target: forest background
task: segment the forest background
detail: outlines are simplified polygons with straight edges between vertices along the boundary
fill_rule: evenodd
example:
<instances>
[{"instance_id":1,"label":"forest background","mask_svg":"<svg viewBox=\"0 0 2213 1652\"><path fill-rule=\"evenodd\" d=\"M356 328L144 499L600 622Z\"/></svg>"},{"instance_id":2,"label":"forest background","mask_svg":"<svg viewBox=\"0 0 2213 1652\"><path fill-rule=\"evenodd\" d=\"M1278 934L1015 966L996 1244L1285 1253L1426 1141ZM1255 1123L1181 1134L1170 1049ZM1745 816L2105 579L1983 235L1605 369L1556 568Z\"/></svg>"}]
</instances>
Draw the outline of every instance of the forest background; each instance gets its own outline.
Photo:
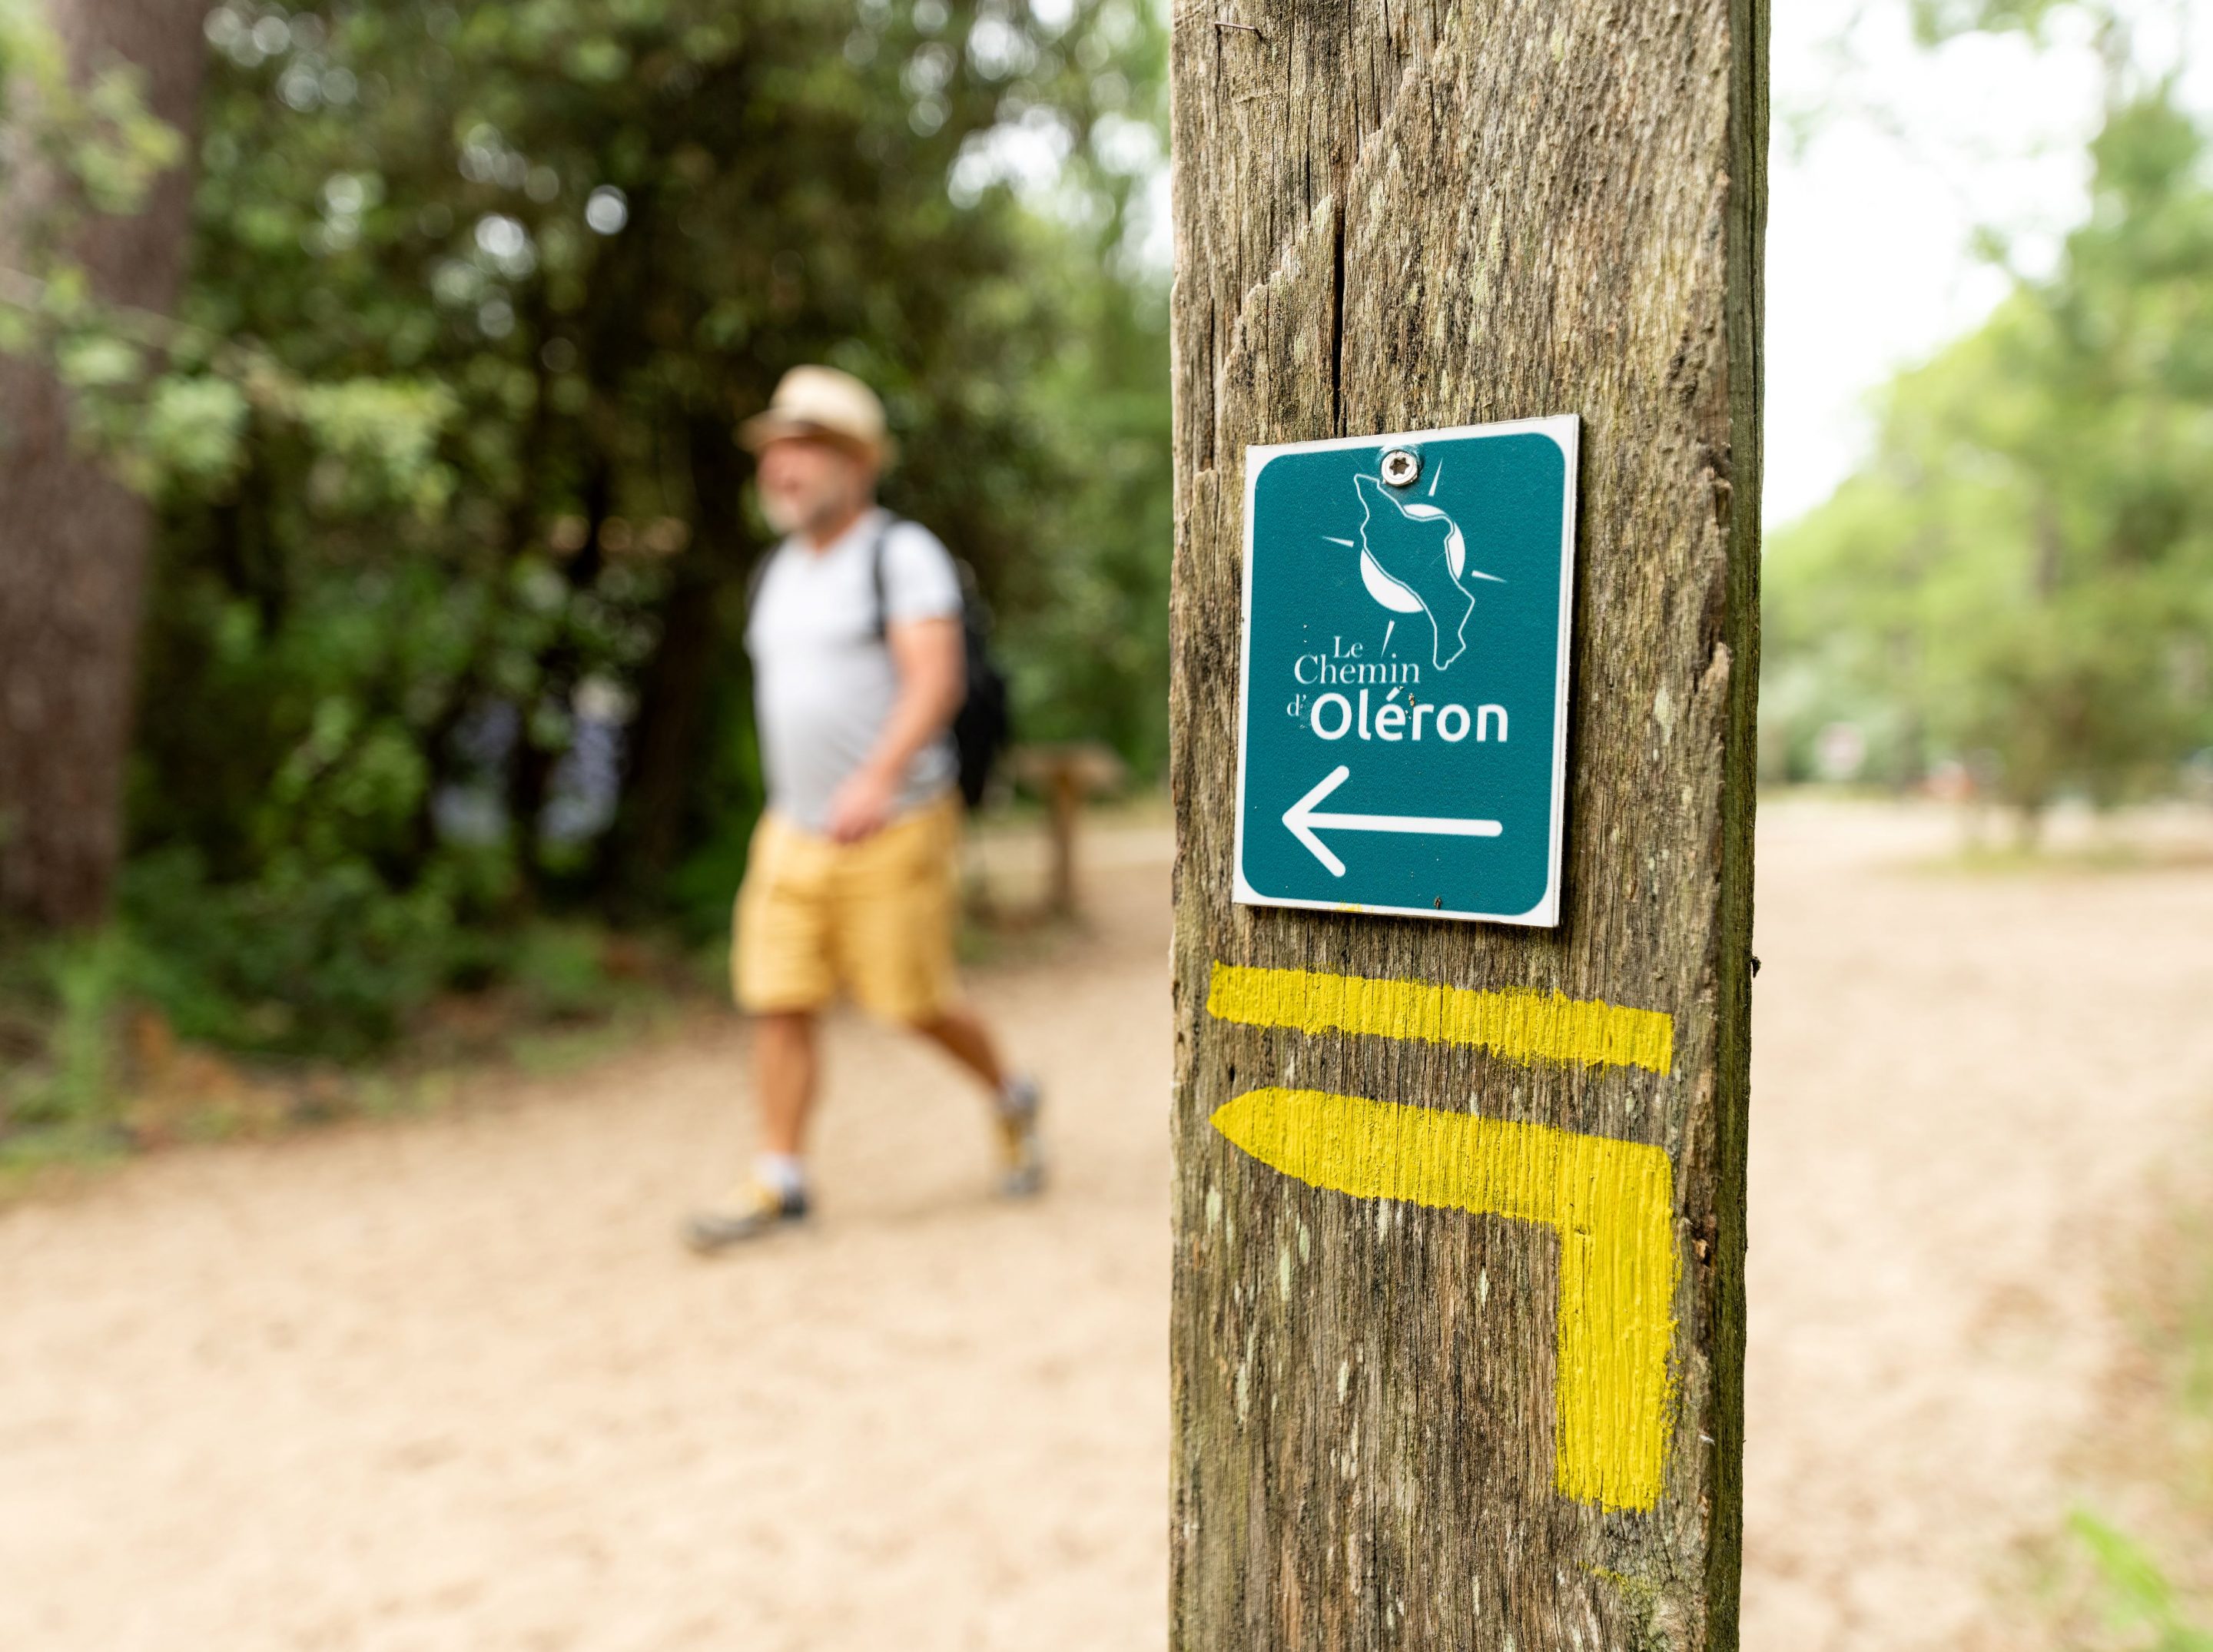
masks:
<instances>
[{"instance_id":1,"label":"forest background","mask_svg":"<svg viewBox=\"0 0 2213 1652\"><path fill-rule=\"evenodd\" d=\"M361 1062L389 1053L456 996L503 995L530 1013L584 1014L603 1001L634 937L680 952L721 931L761 792L741 632L747 570L767 541L732 432L793 363L832 361L881 388L905 451L886 492L974 564L995 611L1023 738L1104 740L1144 784L1164 769L1170 502L1165 268L1148 247L1163 137L1164 20L1139 0L534 0L472 6L369 0L309 9L242 0L174 14L113 0L0 0L0 1153L104 1131L121 1017L260 1062ZM2213 180L2174 55L2145 51L2139 7L2031 0L1899 0L1929 46L1974 32L2088 39L2105 69L2086 216L2042 265L1987 236L2011 294L1984 324L1886 389L1869 459L1827 503L1771 536L1762 734L1766 776L1969 788L2033 824L2070 796L2106 807L2192 785L2213 735Z\"/></svg>"},{"instance_id":2,"label":"forest background","mask_svg":"<svg viewBox=\"0 0 2213 1652\"><path fill-rule=\"evenodd\" d=\"M550 0L469 7L377 0L319 11L227 0L155 39L137 8L67 0L6 11L14 223L9 317L15 450L0 490L10 571L0 574L0 662L46 710L0 736L17 996L150 1006L185 1039L271 1056L374 1056L442 995L518 981L562 1004L591 998L607 926L703 942L723 927L761 790L741 638L747 570L767 541L733 430L795 363L830 361L879 387L905 452L884 492L972 564L991 600L1025 740L1103 739L1149 778L1164 761L1168 481L1165 280L1137 209L1161 162L1163 31L1150 8L1123 0L830 4L816 0ZM24 683L61 601L31 539L127 570L84 605L143 609ZM104 216L145 219L181 184L182 272L171 303L121 298L146 254L101 239ZM58 672L137 684L129 735L71 710ZM89 807L107 765L119 829L103 844ZM111 476L151 503L84 515ZM45 375L67 393L45 402L22 387Z\"/></svg>"}]
</instances>

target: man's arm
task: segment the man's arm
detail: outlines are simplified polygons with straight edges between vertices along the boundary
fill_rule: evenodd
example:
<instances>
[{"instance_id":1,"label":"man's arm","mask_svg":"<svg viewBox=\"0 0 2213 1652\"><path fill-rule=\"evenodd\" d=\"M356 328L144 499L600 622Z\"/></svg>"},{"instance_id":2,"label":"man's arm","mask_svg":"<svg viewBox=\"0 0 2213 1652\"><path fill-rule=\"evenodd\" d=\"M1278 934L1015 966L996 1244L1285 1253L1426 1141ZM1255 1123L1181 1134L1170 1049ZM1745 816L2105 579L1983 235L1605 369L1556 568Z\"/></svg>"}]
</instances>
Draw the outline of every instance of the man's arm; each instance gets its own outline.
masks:
<instances>
[{"instance_id":1,"label":"man's arm","mask_svg":"<svg viewBox=\"0 0 2213 1652\"><path fill-rule=\"evenodd\" d=\"M885 638L898 677L899 691L891 715L867 761L841 784L831 801L827 825L831 837L840 842L853 842L871 835L888 822L909 766L917 754L944 732L964 703L966 692L965 642L960 620L954 615L890 623Z\"/></svg>"}]
</instances>

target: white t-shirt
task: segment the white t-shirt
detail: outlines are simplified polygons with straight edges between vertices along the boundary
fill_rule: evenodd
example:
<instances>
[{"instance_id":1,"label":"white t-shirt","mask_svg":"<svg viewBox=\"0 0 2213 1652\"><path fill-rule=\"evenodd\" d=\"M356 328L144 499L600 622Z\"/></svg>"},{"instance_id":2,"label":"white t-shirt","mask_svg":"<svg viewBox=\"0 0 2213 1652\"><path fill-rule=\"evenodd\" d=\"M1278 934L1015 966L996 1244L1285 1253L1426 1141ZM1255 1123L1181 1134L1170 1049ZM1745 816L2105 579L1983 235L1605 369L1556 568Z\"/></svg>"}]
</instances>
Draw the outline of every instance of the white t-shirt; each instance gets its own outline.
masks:
<instances>
[{"instance_id":1,"label":"white t-shirt","mask_svg":"<svg viewBox=\"0 0 2213 1652\"><path fill-rule=\"evenodd\" d=\"M747 625L746 644L753 662L755 704L771 808L807 832L825 832L831 796L873 752L894 705L899 688L895 667L876 628L879 613L871 569L875 540L884 534L882 619L891 623L959 616L963 606L958 571L944 546L926 528L878 509L867 511L838 539L819 551L796 536L776 547L757 588ZM895 807L900 814L937 798L957 777L957 760L948 732L922 749L910 763Z\"/></svg>"}]
</instances>

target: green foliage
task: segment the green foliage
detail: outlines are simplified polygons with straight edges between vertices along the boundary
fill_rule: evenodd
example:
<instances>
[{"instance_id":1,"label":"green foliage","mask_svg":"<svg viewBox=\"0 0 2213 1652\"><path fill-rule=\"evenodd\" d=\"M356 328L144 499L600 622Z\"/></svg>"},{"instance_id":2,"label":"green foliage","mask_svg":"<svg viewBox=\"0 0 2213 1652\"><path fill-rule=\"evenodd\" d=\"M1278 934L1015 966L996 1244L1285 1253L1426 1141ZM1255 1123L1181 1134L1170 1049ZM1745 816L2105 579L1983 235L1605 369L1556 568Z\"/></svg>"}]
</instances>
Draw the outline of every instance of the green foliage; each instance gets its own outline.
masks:
<instances>
[{"instance_id":1,"label":"green foliage","mask_svg":"<svg viewBox=\"0 0 2213 1652\"><path fill-rule=\"evenodd\" d=\"M0 224L0 352L48 357L97 425L108 402L141 398L160 366L150 339L164 331L157 319L122 313L97 302L76 251L75 233L94 215L132 213L142 208L156 178L179 163L185 153L179 135L146 111L142 75L134 64L101 64L83 76L71 76L63 44L34 0L0 0L0 197L6 210ZM141 469L140 462L118 451L125 469Z\"/></svg>"},{"instance_id":2,"label":"green foliage","mask_svg":"<svg viewBox=\"0 0 2213 1652\"><path fill-rule=\"evenodd\" d=\"M1142 0L540 0L461 9L417 0L355 0L318 11L229 0L209 13L187 292L168 319L104 308L57 250L26 290L0 296L11 347L43 350L71 387L83 430L159 508L121 906L131 994L161 1008L184 1036L272 1054L366 1054L392 1041L442 991L503 979L552 1016L581 1013L597 991L591 924L674 916L699 935L722 925L761 787L741 639L745 570L765 541L733 431L791 364L820 359L857 371L882 391L905 456L886 494L976 565L996 609L1025 737L1106 737L1146 773L1164 761L1168 489L1165 292L1132 254L1132 220L1161 145L1163 29ZM46 246L61 249L70 213L135 201L179 143L136 111L127 76L68 93L47 36L10 0L0 29L68 176Z\"/></svg>"},{"instance_id":3,"label":"green foliage","mask_svg":"<svg viewBox=\"0 0 2213 1652\"><path fill-rule=\"evenodd\" d=\"M2069 8L2070 0L1910 0L1910 11L1916 39L1923 46L1934 46L1966 34L2018 31L2039 39L2052 15Z\"/></svg>"},{"instance_id":4,"label":"green foliage","mask_svg":"<svg viewBox=\"0 0 2213 1652\"><path fill-rule=\"evenodd\" d=\"M166 457L181 485L213 491L226 488L234 479L242 457L241 443L250 410L245 397L235 384L216 376L179 375L165 378L153 388L145 413L144 440Z\"/></svg>"},{"instance_id":5,"label":"green foliage","mask_svg":"<svg viewBox=\"0 0 2213 1652\"><path fill-rule=\"evenodd\" d=\"M116 1062L118 1023L127 989L134 954L123 936L112 932L67 937L21 953L0 984L0 997L11 1007L30 1003L39 1005L37 1044L0 1068L0 1166L17 1159L94 1155L113 1149L119 1137L119 1094Z\"/></svg>"},{"instance_id":6,"label":"green foliage","mask_svg":"<svg viewBox=\"0 0 2213 1652\"><path fill-rule=\"evenodd\" d=\"M2213 1652L2213 1629L2192 1621L2177 1588L2146 1547L2115 1527L2083 1510L2071 1515L2069 1525L2091 1562L2103 1589L2106 1611L2112 1627L2128 1636L2132 1652Z\"/></svg>"},{"instance_id":7,"label":"green foliage","mask_svg":"<svg viewBox=\"0 0 2213 1652\"><path fill-rule=\"evenodd\" d=\"M534 1020L551 1021L585 1018L605 1006L610 985L603 961L602 936L588 925L542 924L530 927L519 937L508 972Z\"/></svg>"},{"instance_id":8,"label":"green foliage","mask_svg":"<svg viewBox=\"0 0 2213 1652\"><path fill-rule=\"evenodd\" d=\"M1008 580L1014 607L1007 648L1022 739L1102 739L1118 749L1141 775L1157 775L1166 766L1168 595L1165 549L1173 540L1168 384L1165 370L1166 293L1094 282L1087 292L1076 248L1062 255L1079 266L1065 272L1069 289L1088 302L1073 321L1086 346L1057 363L1038 385L1041 426L1058 439L1058 464L1068 484L1038 503L1035 542Z\"/></svg>"},{"instance_id":9,"label":"green foliage","mask_svg":"<svg viewBox=\"0 0 2213 1652\"><path fill-rule=\"evenodd\" d=\"M140 90L143 76L133 64L103 64L82 81L70 77L63 46L35 0L0 0L0 119L12 139L0 156L0 182L21 184L28 174L52 173L54 180L10 204L18 212L9 229L18 250L55 256L71 227L89 212L128 212L138 209L155 178L178 162L182 150L178 135L147 113ZM82 298L81 271L64 259L41 273L66 278L63 302ZM8 294L0 303L19 303L28 295Z\"/></svg>"},{"instance_id":10,"label":"green foliage","mask_svg":"<svg viewBox=\"0 0 2213 1652\"><path fill-rule=\"evenodd\" d=\"M2094 143L2092 208L2049 280L2023 282L1982 329L1895 381L1886 396L1875 459L1820 509L1772 540L1766 579L1767 719L1791 769L1801 768L1814 733L1829 720L1851 719L1869 731L1879 771L1904 780L1943 756L1971 760L2028 817L2069 789L2104 806L2171 783L2185 755L2212 741L2213 541L2213 196L2204 176L2204 136L2162 88L2116 104Z\"/></svg>"},{"instance_id":11,"label":"green foliage","mask_svg":"<svg viewBox=\"0 0 2213 1652\"><path fill-rule=\"evenodd\" d=\"M466 890L447 863L405 887L394 887L364 861L282 859L250 881L213 882L190 850L143 856L127 869L124 902L135 965L128 981L135 997L158 1006L186 1039L271 1054L367 1055L383 1046L442 990L484 978L505 954L506 937L478 930L466 921Z\"/></svg>"}]
</instances>

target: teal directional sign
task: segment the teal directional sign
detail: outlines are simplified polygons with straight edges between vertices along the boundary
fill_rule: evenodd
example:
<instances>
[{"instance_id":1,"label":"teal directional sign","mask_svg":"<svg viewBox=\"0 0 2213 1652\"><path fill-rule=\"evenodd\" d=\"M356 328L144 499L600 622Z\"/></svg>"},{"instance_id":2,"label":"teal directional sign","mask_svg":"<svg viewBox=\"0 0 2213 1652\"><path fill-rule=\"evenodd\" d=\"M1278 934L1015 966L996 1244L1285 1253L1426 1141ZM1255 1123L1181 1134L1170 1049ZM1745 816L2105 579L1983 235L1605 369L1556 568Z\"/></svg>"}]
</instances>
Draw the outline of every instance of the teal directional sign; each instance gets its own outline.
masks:
<instances>
[{"instance_id":1,"label":"teal directional sign","mask_svg":"<svg viewBox=\"0 0 2213 1652\"><path fill-rule=\"evenodd\" d=\"M1547 925L1558 922L1578 420L1571 417L1247 449L1241 696L1235 898L1245 903Z\"/></svg>"}]
</instances>

